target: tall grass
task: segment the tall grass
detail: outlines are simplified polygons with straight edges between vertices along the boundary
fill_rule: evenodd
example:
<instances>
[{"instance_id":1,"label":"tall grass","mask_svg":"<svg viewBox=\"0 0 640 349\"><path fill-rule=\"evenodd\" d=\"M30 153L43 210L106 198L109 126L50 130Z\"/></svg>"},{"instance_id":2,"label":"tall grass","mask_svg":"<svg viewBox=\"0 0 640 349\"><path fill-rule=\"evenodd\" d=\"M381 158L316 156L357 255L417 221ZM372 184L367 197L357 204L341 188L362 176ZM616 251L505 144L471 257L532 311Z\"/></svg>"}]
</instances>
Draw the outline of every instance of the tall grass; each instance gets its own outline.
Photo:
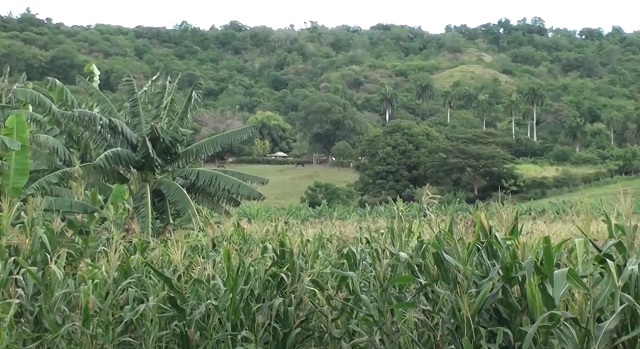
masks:
<instances>
[{"instance_id":1,"label":"tall grass","mask_svg":"<svg viewBox=\"0 0 640 349\"><path fill-rule=\"evenodd\" d=\"M461 214L417 214L418 209L403 205L381 208L380 219L345 221L302 222L274 217L263 224L232 220L207 229L174 232L169 238L124 233L114 224L84 236L67 231L58 219L53 221L32 208L17 226L3 225L0 258L0 348L437 348L636 348L640 346L640 280L638 273L637 227L621 208L614 216L628 220L621 224L605 214L599 225L593 224L593 215L585 218L591 232L579 223L554 226L553 238L534 231L541 228L539 220L520 215L518 207L504 204ZM601 234L601 240L588 238Z\"/></svg>"}]
</instances>

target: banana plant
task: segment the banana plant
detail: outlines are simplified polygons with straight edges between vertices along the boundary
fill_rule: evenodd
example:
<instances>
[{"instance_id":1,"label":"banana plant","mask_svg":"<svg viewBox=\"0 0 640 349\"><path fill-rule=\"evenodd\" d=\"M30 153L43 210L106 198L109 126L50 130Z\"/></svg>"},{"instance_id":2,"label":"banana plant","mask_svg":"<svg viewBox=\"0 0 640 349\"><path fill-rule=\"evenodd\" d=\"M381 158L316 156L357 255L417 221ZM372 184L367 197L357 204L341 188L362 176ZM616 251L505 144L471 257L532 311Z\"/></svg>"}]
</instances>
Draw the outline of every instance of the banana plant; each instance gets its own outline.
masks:
<instances>
[{"instance_id":1,"label":"banana plant","mask_svg":"<svg viewBox=\"0 0 640 349\"><path fill-rule=\"evenodd\" d=\"M25 113L21 111L16 111L9 115L1 132L0 140L2 155L2 160L0 163L0 167L2 174L0 177L1 185L3 192L13 199L18 199L21 195L29 177L30 167L29 127Z\"/></svg>"}]
</instances>

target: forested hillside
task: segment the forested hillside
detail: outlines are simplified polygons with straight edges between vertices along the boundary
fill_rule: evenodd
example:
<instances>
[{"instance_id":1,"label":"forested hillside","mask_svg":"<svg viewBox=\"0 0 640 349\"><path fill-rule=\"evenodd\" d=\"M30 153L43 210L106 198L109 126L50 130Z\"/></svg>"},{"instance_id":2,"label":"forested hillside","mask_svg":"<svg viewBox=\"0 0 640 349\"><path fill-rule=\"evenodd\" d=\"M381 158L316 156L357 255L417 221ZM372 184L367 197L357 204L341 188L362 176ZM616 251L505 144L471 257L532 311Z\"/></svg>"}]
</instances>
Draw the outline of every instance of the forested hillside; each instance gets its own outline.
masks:
<instances>
[{"instance_id":1,"label":"forested hillside","mask_svg":"<svg viewBox=\"0 0 640 349\"><path fill-rule=\"evenodd\" d=\"M586 28L577 30L548 28L540 17L516 22L504 20L474 28L463 25L447 27L444 34L432 35L417 28L381 24L368 29L353 27L328 28L313 22L305 29L273 29L265 27L249 28L235 21L219 28L199 29L184 22L173 29L137 27L132 29L108 25L89 27L68 27L49 18L41 19L27 12L18 17L0 17L0 62L8 63L15 74L25 71L33 82L51 76L72 84L87 62L93 60L101 70L101 85L103 90L115 92L123 75L128 72L148 77L161 69L173 74L181 73L184 88L199 79L203 81L203 97L207 107L251 114L261 109L277 112L293 125L313 108L317 111L350 113L354 110L377 125L385 119L385 108L381 108L381 95L386 97L391 119L410 119L446 123L446 100L451 99L451 123L480 128L486 116L486 127L511 131L509 111L504 108L513 92L520 91L522 96L534 84L547 98L537 119L539 138L555 142L564 138L584 138L582 128L594 137L606 140L612 131L614 144L632 142L635 134L624 135L627 123L636 124L637 100L640 88L640 33L629 34L617 27L605 35L602 29ZM518 116L518 133L527 134L526 122ZM562 128L578 128L571 137L562 137Z\"/></svg>"}]
</instances>

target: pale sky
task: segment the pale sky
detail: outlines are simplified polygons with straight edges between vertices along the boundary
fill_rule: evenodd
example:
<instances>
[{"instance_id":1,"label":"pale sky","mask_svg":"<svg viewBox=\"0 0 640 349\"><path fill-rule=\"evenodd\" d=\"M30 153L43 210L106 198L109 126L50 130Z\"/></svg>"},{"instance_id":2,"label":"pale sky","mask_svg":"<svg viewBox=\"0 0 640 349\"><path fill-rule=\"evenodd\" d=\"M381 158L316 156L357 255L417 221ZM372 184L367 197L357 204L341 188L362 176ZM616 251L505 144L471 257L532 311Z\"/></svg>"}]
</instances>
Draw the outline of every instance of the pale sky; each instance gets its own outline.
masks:
<instances>
[{"instance_id":1,"label":"pale sky","mask_svg":"<svg viewBox=\"0 0 640 349\"><path fill-rule=\"evenodd\" d=\"M90 25L98 23L113 24L131 27L139 25L165 27L172 27L184 20L206 30L212 25L221 26L235 19L248 26L266 25L277 29L293 24L298 28L304 27L304 22L312 20L331 27L344 24L357 25L365 29L378 23L400 24L418 26L432 33L442 32L447 24L476 26L505 17L515 21L524 17L529 19L536 16L543 18L548 27L565 27L578 30L584 27L600 27L609 32L612 25L619 25L627 32L640 30L640 22L630 0L609 0L603 3L597 2L590 4L584 0L542 0L534 1L512 0L453 0L435 1L413 0L328 0L307 2L290 0L181 0L177 1L125 0L113 0L90 2L74 0L0 0L0 13L6 14L12 11L16 14L21 13L28 7L41 18L51 17L56 22L62 22L68 25Z\"/></svg>"}]
</instances>

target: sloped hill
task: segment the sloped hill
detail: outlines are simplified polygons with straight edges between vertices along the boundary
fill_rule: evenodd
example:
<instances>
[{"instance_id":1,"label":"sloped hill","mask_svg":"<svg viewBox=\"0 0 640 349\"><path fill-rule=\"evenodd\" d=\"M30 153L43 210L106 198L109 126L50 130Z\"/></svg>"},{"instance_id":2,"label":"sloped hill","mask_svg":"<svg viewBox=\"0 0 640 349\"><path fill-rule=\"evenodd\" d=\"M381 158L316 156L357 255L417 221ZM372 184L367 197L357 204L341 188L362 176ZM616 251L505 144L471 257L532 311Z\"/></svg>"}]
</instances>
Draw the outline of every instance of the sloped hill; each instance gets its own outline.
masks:
<instances>
[{"instance_id":1,"label":"sloped hill","mask_svg":"<svg viewBox=\"0 0 640 349\"><path fill-rule=\"evenodd\" d=\"M452 84L457 81L474 82L481 82L494 79L507 86L511 86L513 81L512 78L504 74L498 72L490 68L477 64L465 64L438 73L433 76L433 79L435 83L439 88L444 89L451 87Z\"/></svg>"}]
</instances>

